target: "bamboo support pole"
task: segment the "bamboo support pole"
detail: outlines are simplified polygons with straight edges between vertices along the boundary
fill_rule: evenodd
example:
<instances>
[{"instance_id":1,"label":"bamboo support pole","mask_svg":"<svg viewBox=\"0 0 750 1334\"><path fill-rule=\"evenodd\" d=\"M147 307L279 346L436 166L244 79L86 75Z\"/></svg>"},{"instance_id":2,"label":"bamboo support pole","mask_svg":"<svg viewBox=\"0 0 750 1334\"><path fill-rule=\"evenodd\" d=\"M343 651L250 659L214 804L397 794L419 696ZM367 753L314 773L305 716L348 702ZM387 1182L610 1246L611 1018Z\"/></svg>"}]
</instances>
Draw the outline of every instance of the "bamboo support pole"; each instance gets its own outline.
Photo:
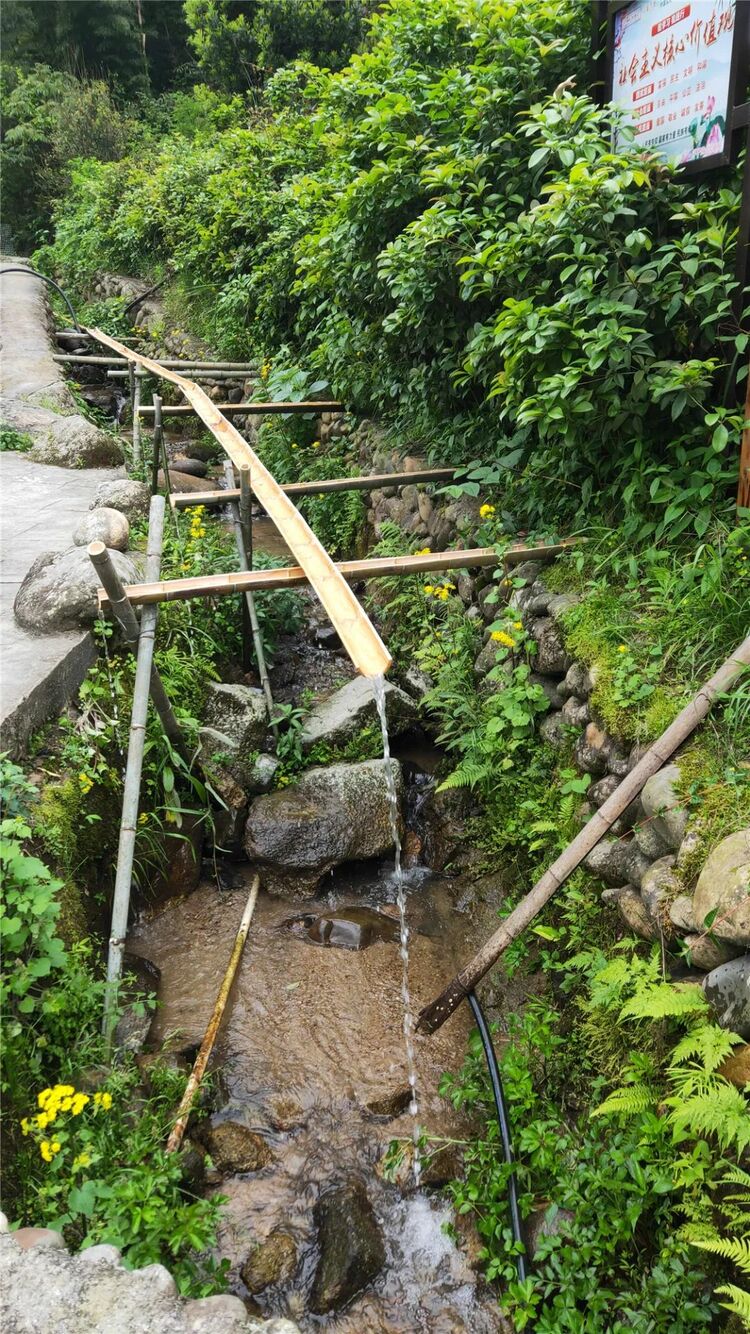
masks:
<instances>
[{"instance_id":1,"label":"bamboo support pole","mask_svg":"<svg viewBox=\"0 0 750 1334\"><path fill-rule=\"evenodd\" d=\"M256 372L249 370L239 371L220 368L198 369L187 366L183 368L189 370L191 377L197 380L215 380L220 383L244 380ZM125 380L128 374L127 369L114 369L108 368L106 372L106 378L116 380Z\"/></svg>"},{"instance_id":2,"label":"bamboo support pole","mask_svg":"<svg viewBox=\"0 0 750 1334\"><path fill-rule=\"evenodd\" d=\"M492 547L431 553L424 556L386 557L344 561L334 567L342 577L352 581L393 576L422 575L445 570L491 567L503 563L509 567L530 559L538 560L555 556L573 544L569 543L527 548L511 548L501 555ZM307 582L307 575L301 566L287 566L267 570L199 576L156 583L131 585L127 586L127 596L133 606L194 598L230 595L239 592L275 589L297 586ZM99 591L99 602L102 607L107 604L108 594Z\"/></svg>"},{"instance_id":3,"label":"bamboo support pole","mask_svg":"<svg viewBox=\"0 0 750 1334\"><path fill-rule=\"evenodd\" d=\"M254 598L251 590L245 590L243 602L246 610L255 652L255 656L262 687L269 712L269 719L273 718L274 704ZM242 570L248 570L248 561L246 539L242 519L241 511L236 502L231 504L230 509L232 516L239 562ZM227 460L224 470L231 476L232 464ZM278 734L276 724L271 722L274 735ZM241 477L242 471L247 465L241 465Z\"/></svg>"},{"instance_id":4,"label":"bamboo support pole","mask_svg":"<svg viewBox=\"0 0 750 1334\"><path fill-rule=\"evenodd\" d=\"M183 1094L166 1147L166 1153L172 1153L179 1149L189 1118L194 1098L204 1074L215 1042L255 909L260 880L256 874L253 880L250 892L237 933L230 958L205 1035Z\"/></svg>"},{"instance_id":5,"label":"bamboo support pole","mask_svg":"<svg viewBox=\"0 0 750 1334\"><path fill-rule=\"evenodd\" d=\"M153 361L130 350L96 329L89 329L90 333L104 346L177 385L199 417L222 445L232 462L238 467L244 462L252 466L253 493L277 528L293 556L299 563L330 619L354 665L365 676L379 676L389 670L392 660L380 637L338 569L306 522L249 445L198 385ZM241 577L251 580L255 575L247 574Z\"/></svg>"},{"instance_id":6,"label":"bamboo support pole","mask_svg":"<svg viewBox=\"0 0 750 1334\"><path fill-rule=\"evenodd\" d=\"M265 415L270 414L319 414L323 412L343 412L343 403L336 401L315 400L299 402L274 402L214 403L208 400L217 412L223 414ZM175 405L163 405L163 416L202 415L192 403ZM148 418L154 414L150 406L141 406L139 412L141 417Z\"/></svg>"},{"instance_id":7,"label":"bamboo support pole","mask_svg":"<svg viewBox=\"0 0 750 1334\"><path fill-rule=\"evenodd\" d=\"M152 469L151 490L153 496L158 491L158 475L164 450L163 441L163 432L161 414L161 397L155 393L153 397L154 410L154 424L152 444ZM169 495L169 477L167 468L164 475Z\"/></svg>"},{"instance_id":8,"label":"bamboo support pole","mask_svg":"<svg viewBox=\"0 0 750 1334\"><path fill-rule=\"evenodd\" d=\"M425 469L412 472L350 477L286 484L281 487L286 495L305 496L357 490L373 490L392 486L396 488L408 485L449 482L454 478L458 469L446 468ZM182 494L174 493L171 503L175 509L185 509L199 504L208 507L221 506L240 498L240 490L233 486L228 489Z\"/></svg>"},{"instance_id":9,"label":"bamboo support pole","mask_svg":"<svg viewBox=\"0 0 750 1334\"><path fill-rule=\"evenodd\" d=\"M749 365L744 410L744 421L741 437L739 471L737 499L737 510L750 509L750 367Z\"/></svg>"},{"instance_id":10,"label":"bamboo support pole","mask_svg":"<svg viewBox=\"0 0 750 1334\"><path fill-rule=\"evenodd\" d=\"M141 450L141 425L140 408L143 376L140 367L135 368L135 380L133 388L132 411L132 429L133 463L136 470L140 469L142 455Z\"/></svg>"},{"instance_id":11,"label":"bamboo support pole","mask_svg":"<svg viewBox=\"0 0 750 1334\"><path fill-rule=\"evenodd\" d=\"M750 635L700 690L605 802L489 939L435 1000L422 1009L417 1021L416 1030L429 1034L439 1029L466 996L471 992L510 945L530 924L557 890L578 867L623 812L639 794L649 778L655 774L703 720L717 697L727 691L750 664Z\"/></svg>"},{"instance_id":12,"label":"bamboo support pole","mask_svg":"<svg viewBox=\"0 0 750 1334\"><path fill-rule=\"evenodd\" d=\"M92 542L87 548L89 556L97 572L107 596L107 605L122 629L125 645L134 652L138 642L140 631L135 612L113 564L108 550L103 542ZM191 762L190 753L168 698L157 667L152 664L150 682L151 696L162 723L166 736L187 764Z\"/></svg>"},{"instance_id":13,"label":"bamboo support pole","mask_svg":"<svg viewBox=\"0 0 750 1334\"><path fill-rule=\"evenodd\" d=\"M137 648L137 658L125 775L110 934L108 945L107 977L104 1001L103 1029L107 1050L111 1049L116 1019L116 998L120 979L128 920L142 771L146 734L150 685L153 663L158 606L149 606L143 611ZM158 578L161 564L165 507L164 498L153 494L150 505L146 571L151 579Z\"/></svg>"},{"instance_id":14,"label":"bamboo support pole","mask_svg":"<svg viewBox=\"0 0 750 1334\"><path fill-rule=\"evenodd\" d=\"M214 363L175 359L166 359L158 363L161 367L174 370L195 370L208 371L217 370L234 371L250 374L258 371L257 364L221 362ZM97 366L126 367L126 362L122 355L110 356L57 353L52 355L52 359L56 362ZM101 340L95 331L83 330L86 336Z\"/></svg>"},{"instance_id":15,"label":"bamboo support pole","mask_svg":"<svg viewBox=\"0 0 750 1334\"><path fill-rule=\"evenodd\" d=\"M253 570L251 494L249 483L249 465L242 464L240 468L240 481L239 518L242 544L245 560L240 565L240 569ZM251 596L246 594L242 603L243 615L243 662L246 671L250 668L252 659L251 644L253 636L249 608ZM231 463L227 460L224 470L224 475L228 486L233 485L234 477ZM235 513L232 505L231 512Z\"/></svg>"}]
</instances>

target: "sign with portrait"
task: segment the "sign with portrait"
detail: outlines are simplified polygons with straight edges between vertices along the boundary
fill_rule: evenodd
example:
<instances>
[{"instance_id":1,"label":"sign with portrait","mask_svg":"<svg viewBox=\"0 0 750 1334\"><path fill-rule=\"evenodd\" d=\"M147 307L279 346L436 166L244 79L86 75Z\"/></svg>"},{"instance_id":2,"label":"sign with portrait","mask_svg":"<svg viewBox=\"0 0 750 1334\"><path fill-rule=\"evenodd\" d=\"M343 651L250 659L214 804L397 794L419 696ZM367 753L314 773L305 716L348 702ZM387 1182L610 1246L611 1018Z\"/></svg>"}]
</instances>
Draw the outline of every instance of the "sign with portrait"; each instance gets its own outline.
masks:
<instances>
[{"instance_id":1,"label":"sign with portrait","mask_svg":"<svg viewBox=\"0 0 750 1334\"><path fill-rule=\"evenodd\" d=\"M611 100L625 111L625 122L634 130L637 144L675 164L715 165L727 161L734 92L734 63L737 0L634 0L614 11L611 32Z\"/></svg>"}]
</instances>

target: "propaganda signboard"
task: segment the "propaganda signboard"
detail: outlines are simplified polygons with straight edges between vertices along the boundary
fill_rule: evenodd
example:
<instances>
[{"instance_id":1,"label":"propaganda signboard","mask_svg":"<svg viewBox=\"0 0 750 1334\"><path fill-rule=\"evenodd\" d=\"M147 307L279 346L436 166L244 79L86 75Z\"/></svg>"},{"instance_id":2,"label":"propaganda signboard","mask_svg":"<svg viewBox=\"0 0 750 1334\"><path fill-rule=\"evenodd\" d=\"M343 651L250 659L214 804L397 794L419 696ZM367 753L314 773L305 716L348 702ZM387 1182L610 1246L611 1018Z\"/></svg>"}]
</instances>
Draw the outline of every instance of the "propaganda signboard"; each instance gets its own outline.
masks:
<instances>
[{"instance_id":1,"label":"propaganda signboard","mask_svg":"<svg viewBox=\"0 0 750 1334\"><path fill-rule=\"evenodd\" d=\"M737 69L737 0L633 0L613 12L610 41L611 99L623 110L640 146L678 165L714 166L728 161Z\"/></svg>"}]
</instances>

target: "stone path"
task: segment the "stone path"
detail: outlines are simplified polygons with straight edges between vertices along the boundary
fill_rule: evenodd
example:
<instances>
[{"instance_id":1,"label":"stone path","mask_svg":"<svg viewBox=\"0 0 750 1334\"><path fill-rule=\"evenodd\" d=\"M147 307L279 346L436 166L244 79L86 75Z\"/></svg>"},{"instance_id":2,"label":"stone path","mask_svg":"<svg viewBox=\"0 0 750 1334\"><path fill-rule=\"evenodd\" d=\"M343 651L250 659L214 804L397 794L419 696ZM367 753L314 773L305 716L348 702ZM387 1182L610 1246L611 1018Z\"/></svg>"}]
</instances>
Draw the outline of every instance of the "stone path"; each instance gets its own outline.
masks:
<instances>
[{"instance_id":1,"label":"stone path","mask_svg":"<svg viewBox=\"0 0 750 1334\"><path fill-rule=\"evenodd\" d=\"M18 625L13 614L14 597L33 560L42 553L71 547L73 529L89 507L100 482L124 475L124 469L68 469L31 462L25 454L0 453L0 749L18 752L36 727L59 711L80 683L95 653L89 632L72 632L37 636Z\"/></svg>"}]
</instances>

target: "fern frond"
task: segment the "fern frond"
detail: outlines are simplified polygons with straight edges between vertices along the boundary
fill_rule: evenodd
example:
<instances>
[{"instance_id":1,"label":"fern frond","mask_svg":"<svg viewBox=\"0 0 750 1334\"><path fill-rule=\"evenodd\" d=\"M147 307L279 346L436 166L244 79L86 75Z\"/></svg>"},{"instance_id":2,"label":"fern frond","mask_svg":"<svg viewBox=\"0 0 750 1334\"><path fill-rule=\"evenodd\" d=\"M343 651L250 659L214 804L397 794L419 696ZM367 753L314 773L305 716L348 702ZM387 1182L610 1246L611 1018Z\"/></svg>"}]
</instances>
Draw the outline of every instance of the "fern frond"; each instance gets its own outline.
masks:
<instances>
[{"instance_id":1,"label":"fern frond","mask_svg":"<svg viewBox=\"0 0 750 1334\"><path fill-rule=\"evenodd\" d=\"M671 1120L676 1127L687 1130L691 1135L713 1135L721 1146L726 1149L732 1146L740 1153L750 1145L750 1118L747 1101L740 1091L726 1081L717 1078L712 1080L709 1088L685 1099L682 1094L667 1099L672 1108Z\"/></svg>"},{"instance_id":2,"label":"fern frond","mask_svg":"<svg viewBox=\"0 0 750 1334\"><path fill-rule=\"evenodd\" d=\"M714 1023L700 1023L690 1029L672 1051L670 1066L674 1067L694 1057L698 1057L704 1070L708 1072L714 1072L732 1052L734 1045L743 1040L739 1036L720 1028Z\"/></svg>"},{"instance_id":3,"label":"fern frond","mask_svg":"<svg viewBox=\"0 0 750 1334\"><path fill-rule=\"evenodd\" d=\"M739 1316L745 1328L750 1331L750 1293L731 1283L719 1285L715 1290L716 1294L730 1297L731 1301L720 1303L725 1309Z\"/></svg>"},{"instance_id":4,"label":"fern frond","mask_svg":"<svg viewBox=\"0 0 750 1334\"><path fill-rule=\"evenodd\" d=\"M732 1165L728 1169L723 1175L722 1180L722 1185L736 1185L746 1187L748 1191L747 1196L744 1193L728 1195L725 1198L737 1201L746 1201L750 1202L750 1173L738 1166Z\"/></svg>"},{"instance_id":5,"label":"fern frond","mask_svg":"<svg viewBox=\"0 0 750 1334\"><path fill-rule=\"evenodd\" d=\"M646 1018L653 1019L678 1018L708 1010L707 1003L700 988L691 984L677 984L661 983L650 987L646 990L639 990L621 1009L621 1018Z\"/></svg>"},{"instance_id":6,"label":"fern frond","mask_svg":"<svg viewBox=\"0 0 750 1334\"><path fill-rule=\"evenodd\" d=\"M614 1090L598 1107L592 1110L591 1116L610 1115L616 1114L628 1116L636 1115L648 1110L654 1106L658 1097L656 1090L647 1084L635 1084Z\"/></svg>"},{"instance_id":7,"label":"fern frond","mask_svg":"<svg viewBox=\"0 0 750 1334\"><path fill-rule=\"evenodd\" d=\"M744 1274L750 1275L750 1238L729 1237L725 1238L717 1237L711 1240L696 1240L691 1243L699 1248L720 1256L724 1259L730 1261Z\"/></svg>"}]
</instances>

